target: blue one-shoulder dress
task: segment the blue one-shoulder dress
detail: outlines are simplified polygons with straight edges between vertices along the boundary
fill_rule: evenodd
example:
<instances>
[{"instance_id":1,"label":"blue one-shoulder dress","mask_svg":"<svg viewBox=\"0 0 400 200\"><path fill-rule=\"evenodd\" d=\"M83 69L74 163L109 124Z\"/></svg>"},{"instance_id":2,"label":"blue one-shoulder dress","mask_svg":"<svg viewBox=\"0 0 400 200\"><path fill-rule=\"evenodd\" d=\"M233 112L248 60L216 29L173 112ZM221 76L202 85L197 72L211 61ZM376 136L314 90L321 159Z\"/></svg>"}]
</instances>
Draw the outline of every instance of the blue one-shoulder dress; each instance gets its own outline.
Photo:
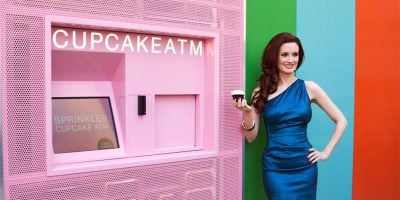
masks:
<instances>
[{"instance_id":1,"label":"blue one-shoulder dress","mask_svg":"<svg viewBox=\"0 0 400 200\"><path fill-rule=\"evenodd\" d=\"M287 89L277 96L269 100L263 112L263 116L268 136L267 144L263 153L263 177L265 190L270 200L311 200L316 199L317 177L317 165L309 162L307 158L309 151L312 147L308 140L307 133L307 126L312 117L311 104L305 85L304 80L298 79L287 88Z\"/></svg>"}]
</instances>

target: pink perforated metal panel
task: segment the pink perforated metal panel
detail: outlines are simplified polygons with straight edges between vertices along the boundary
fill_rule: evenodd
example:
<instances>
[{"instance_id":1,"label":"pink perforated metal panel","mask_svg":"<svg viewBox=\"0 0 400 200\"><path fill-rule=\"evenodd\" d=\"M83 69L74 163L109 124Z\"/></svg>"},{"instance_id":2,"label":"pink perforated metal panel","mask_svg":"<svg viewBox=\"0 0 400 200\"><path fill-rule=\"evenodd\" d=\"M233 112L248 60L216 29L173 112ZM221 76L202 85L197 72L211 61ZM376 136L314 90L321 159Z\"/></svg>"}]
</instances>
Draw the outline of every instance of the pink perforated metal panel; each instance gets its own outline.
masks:
<instances>
[{"instance_id":1,"label":"pink perforated metal panel","mask_svg":"<svg viewBox=\"0 0 400 200\"><path fill-rule=\"evenodd\" d=\"M44 51L43 46L44 44L43 21L40 17L32 16L7 14L5 18L6 39L5 44L6 51L5 68L3 68L5 87L2 88L5 93L3 97L3 102L6 106L3 110L4 134L4 144L7 148L7 154L4 158L6 166L5 171L10 175L16 175L43 171L45 168L43 161L45 153L45 133L42 128L45 126L44 103Z\"/></svg>"},{"instance_id":2,"label":"pink perforated metal panel","mask_svg":"<svg viewBox=\"0 0 400 200\"><path fill-rule=\"evenodd\" d=\"M79 0L0 0L1 16L0 22L1 40L1 73L2 139L4 178L4 199L45 200L63 199L89 200L104 199L108 200L157 199L193 199L197 200L224 199L242 199L242 138L239 127L241 116L231 106L230 90L243 88L243 2L239 0L112 0L105 1ZM45 41L49 39L44 37L45 15L69 16L123 22L166 26L218 33L220 46L219 120L219 153L218 157L161 164L59 176L46 176L46 113L45 72Z\"/></svg>"}]
</instances>

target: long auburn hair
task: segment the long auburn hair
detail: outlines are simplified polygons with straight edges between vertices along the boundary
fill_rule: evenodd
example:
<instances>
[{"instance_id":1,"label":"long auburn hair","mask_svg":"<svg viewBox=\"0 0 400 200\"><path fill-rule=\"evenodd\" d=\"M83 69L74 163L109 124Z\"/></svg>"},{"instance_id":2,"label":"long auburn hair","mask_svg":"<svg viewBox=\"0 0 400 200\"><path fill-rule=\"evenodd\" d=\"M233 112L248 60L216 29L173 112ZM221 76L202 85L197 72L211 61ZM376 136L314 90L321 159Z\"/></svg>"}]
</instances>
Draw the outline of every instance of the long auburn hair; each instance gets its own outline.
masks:
<instances>
[{"instance_id":1,"label":"long auburn hair","mask_svg":"<svg viewBox=\"0 0 400 200\"><path fill-rule=\"evenodd\" d=\"M294 42L298 45L299 49L299 59L297 69L299 69L303 61L304 57L304 51L301 42L297 37L290 33L286 32L282 32L274 36L269 42L265 48L263 54L262 58L261 67L262 73L258 80L259 90L255 91L254 95L252 96L251 103L256 109L258 112L262 112L266 106L268 100L268 96L276 91L278 86L279 76L279 71L278 67L279 55L281 46L285 43L289 43Z\"/></svg>"}]
</instances>

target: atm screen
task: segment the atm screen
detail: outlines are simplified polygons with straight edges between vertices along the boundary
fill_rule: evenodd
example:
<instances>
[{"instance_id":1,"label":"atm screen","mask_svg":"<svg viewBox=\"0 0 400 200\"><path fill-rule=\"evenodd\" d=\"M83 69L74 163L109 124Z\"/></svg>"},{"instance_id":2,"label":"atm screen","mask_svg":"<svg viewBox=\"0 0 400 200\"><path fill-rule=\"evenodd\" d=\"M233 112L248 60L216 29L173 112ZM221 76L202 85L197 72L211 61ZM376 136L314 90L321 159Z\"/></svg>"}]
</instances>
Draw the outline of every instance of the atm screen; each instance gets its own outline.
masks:
<instances>
[{"instance_id":1,"label":"atm screen","mask_svg":"<svg viewBox=\"0 0 400 200\"><path fill-rule=\"evenodd\" d=\"M112 108L109 97L52 97L52 141L54 154L64 153L111 149L119 148Z\"/></svg>"}]
</instances>

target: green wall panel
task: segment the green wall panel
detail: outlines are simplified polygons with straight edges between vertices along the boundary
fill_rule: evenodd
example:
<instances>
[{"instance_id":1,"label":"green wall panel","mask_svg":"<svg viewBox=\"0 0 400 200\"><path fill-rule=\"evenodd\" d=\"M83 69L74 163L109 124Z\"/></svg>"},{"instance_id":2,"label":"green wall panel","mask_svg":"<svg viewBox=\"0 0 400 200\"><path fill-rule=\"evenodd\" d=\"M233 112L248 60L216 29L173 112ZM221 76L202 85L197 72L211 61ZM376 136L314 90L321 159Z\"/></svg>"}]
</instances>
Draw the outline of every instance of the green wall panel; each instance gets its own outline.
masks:
<instances>
[{"instance_id":1,"label":"green wall panel","mask_svg":"<svg viewBox=\"0 0 400 200\"><path fill-rule=\"evenodd\" d=\"M287 0L283 1L277 0L246 0L246 70L246 92L247 100L249 101L251 93L256 86L260 71L260 67L262 51L269 40L272 36L279 32L290 32L295 34L296 28L296 0ZM260 131L256 140L250 144L246 142L245 146L244 179L244 200L262 200L267 198L263 188L261 162L262 153L266 143L266 137L264 125L260 124Z\"/></svg>"}]
</instances>

